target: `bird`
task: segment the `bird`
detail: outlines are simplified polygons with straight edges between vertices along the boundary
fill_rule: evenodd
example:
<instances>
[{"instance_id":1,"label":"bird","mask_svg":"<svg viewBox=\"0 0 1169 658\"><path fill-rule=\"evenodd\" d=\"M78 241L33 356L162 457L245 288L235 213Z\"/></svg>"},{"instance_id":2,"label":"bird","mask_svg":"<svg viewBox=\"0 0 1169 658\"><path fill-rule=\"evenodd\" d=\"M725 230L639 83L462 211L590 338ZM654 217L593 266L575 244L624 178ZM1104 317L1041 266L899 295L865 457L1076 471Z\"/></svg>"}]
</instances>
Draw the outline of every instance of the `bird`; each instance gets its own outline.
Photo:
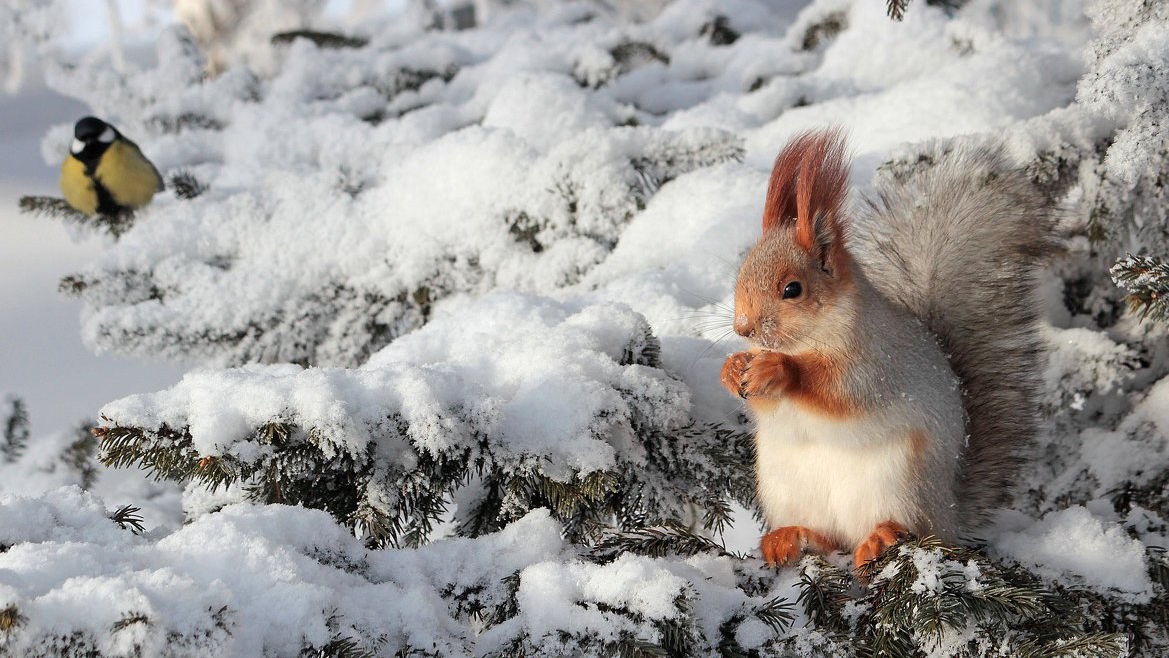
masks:
<instances>
[{"instance_id":1,"label":"bird","mask_svg":"<svg viewBox=\"0 0 1169 658\"><path fill-rule=\"evenodd\" d=\"M156 192L163 190L163 180L157 169L143 154L138 146L119 132L115 127L95 117L87 116L76 122L69 154L61 167L60 188L67 203L81 213L91 216L97 214L113 216L124 215L149 203Z\"/></svg>"}]
</instances>

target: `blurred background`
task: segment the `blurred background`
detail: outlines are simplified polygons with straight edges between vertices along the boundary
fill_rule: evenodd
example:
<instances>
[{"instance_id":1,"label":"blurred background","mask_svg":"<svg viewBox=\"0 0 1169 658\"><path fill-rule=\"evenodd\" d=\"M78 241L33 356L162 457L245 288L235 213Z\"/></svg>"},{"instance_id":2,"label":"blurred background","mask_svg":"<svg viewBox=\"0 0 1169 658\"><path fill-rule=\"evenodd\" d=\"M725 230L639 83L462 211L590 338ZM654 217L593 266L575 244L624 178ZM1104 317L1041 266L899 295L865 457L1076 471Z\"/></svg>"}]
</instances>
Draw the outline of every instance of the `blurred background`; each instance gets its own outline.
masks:
<instances>
[{"instance_id":1,"label":"blurred background","mask_svg":"<svg viewBox=\"0 0 1169 658\"><path fill-rule=\"evenodd\" d=\"M0 93L0 239L0 307L7 311L0 314L0 391L18 391L28 405L33 435L61 431L83 419L92 420L97 409L114 398L175 383L186 369L180 365L121 356L96 355L82 344L79 331L80 300L56 293L61 273L80 269L105 238L89 234L67 235L68 229L60 223L20 213L16 204L21 195L57 195L57 167L48 165L41 153L41 140L51 126L72 122L91 111L84 104L47 88L34 62L33 45L11 40L2 58L4 91ZM154 56L154 45L160 31L179 21L204 34L232 23L246 3L233 0L63 0L70 23L44 25L55 46L74 56L110 54L115 63L120 59L146 60ZM405 11L408 0L329 0L325 2L286 2L290 21L306 20L305 13L312 13L314 19L338 25L353 24L374 13ZM22 0L7 0L8 20L26 18L44 3ZM470 3L436 3L452 17L465 14Z\"/></svg>"}]
</instances>

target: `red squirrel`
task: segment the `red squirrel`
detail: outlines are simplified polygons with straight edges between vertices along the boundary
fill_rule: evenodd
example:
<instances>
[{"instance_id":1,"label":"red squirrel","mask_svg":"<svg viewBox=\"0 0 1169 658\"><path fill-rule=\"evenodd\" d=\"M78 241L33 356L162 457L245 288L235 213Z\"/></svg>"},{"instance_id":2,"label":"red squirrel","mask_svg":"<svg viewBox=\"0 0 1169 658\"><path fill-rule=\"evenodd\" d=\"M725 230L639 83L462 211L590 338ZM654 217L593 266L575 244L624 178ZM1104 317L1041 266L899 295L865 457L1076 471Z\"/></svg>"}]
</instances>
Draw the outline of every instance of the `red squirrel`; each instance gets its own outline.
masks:
<instances>
[{"instance_id":1,"label":"red squirrel","mask_svg":"<svg viewBox=\"0 0 1169 658\"><path fill-rule=\"evenodd\" d=\"M751 349L728 357L721 372L722 385L745 400L755 422L757 497L770 530L761 540L761 554L771 565L792 562L804 551L850 550L858 568L906 535L933 535L947 541L984 521L989 511L1007 501L1017 471L1036 432L1041 349L1033 291L1040 257L1054 250L1052 211L1022 173L1009 167L998 148L959 148L939 155L932 166L904 181L881 181L876 199L857 211L846 207L849 167L842 133L829 130L799 135L777 156L766 195L762 236L744 258L735 285L734 331L747 339Z\"/></svg>"}]
</instances>

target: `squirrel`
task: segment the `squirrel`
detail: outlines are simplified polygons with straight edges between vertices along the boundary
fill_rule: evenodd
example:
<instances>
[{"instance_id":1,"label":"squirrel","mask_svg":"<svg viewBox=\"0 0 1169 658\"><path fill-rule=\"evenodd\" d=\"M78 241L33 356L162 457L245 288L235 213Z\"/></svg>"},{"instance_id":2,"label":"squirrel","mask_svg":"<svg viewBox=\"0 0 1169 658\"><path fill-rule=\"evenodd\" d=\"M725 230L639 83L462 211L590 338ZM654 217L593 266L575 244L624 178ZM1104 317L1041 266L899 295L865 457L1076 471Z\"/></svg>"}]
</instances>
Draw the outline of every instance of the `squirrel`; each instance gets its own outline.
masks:
<instances>
[{"instance_id":1,"label":"squirrel","mask_svg":"<svg viewBox=\"0 0 1169 658\"><path fill-rule=\"evenodd\" d=\"M720 373L723 386L745 400L755 424L757 495L769 532L761 539L761 553L768 564L787 564L806 552L850 551L857 569L907 535L933 535L946 542L986 521L991 510L1008 502L1011 487L1037 431L1042 349L1034 290L1040 262L1055 250L1054 211L1021 171L1010 167L1000 147L956 147L907 179L879 181L876 197L854 211L846 207L849 167L844 136L836 129L799 134L775 160L765 200L762 236L745 257L735 283L733 328L751 347L727 358Z\"/></svg>"}]
</instances>

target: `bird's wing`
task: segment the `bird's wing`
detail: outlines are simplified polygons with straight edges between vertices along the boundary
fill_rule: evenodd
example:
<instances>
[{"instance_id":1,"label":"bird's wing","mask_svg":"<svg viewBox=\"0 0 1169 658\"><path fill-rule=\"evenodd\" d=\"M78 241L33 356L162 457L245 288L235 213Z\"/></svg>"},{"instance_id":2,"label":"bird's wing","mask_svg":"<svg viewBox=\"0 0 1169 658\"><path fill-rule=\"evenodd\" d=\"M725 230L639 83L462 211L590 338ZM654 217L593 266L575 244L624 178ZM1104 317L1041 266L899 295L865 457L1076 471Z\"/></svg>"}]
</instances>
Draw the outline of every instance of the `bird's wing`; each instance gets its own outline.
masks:
<instances>
[{"instance_id":1,"label":"bird's wing","mask_svg":"<svg viewBox=\"0 0 1169 658\"><path fill-rule=\"evenodd\" d=\"M164 190L165 186L163 178L157 168L142 152L139 146L134 142L123 137L123 139L127 145L133 148L141 159L149 165L157 180L157 183L155 191L160 192Z\"/></svg>"}]
</instances>

